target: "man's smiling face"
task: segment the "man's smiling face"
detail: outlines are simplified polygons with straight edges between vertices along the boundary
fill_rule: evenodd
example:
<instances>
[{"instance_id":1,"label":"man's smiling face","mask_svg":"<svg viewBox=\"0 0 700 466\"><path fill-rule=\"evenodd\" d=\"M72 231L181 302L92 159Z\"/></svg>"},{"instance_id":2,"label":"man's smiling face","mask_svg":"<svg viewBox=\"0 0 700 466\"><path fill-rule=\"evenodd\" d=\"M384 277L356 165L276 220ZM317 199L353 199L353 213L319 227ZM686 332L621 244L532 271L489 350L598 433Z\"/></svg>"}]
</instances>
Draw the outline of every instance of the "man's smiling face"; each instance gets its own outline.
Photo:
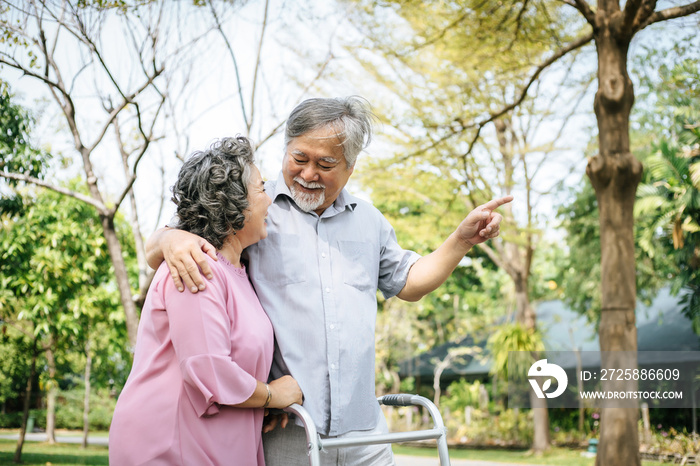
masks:
<instances>
[{"instance_id":1,"label":"man's smiling face","mask_svg":"<svg viewBox=\"0 0 700 466\"><path fill-rule=\"evenodd\" d=\"M343 148L337 133L332 127L328 126L313 130L291 140L287 146L282 168L285 182L289 188L293 198L299 207L306 212L315 211L319 216L334 202L346 184L353 171L353 167L348 168L343 152Z\"/></svg>"}]
</instances>

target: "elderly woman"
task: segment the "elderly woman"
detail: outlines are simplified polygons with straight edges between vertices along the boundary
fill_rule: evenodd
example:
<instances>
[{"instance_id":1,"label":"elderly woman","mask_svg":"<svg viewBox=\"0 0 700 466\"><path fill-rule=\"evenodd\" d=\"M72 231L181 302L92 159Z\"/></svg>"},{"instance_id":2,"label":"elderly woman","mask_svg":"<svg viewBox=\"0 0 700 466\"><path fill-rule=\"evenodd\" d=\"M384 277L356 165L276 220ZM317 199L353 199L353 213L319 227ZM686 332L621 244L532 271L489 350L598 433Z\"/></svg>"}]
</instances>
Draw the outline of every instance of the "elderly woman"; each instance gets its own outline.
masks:
<instances>
[{"instance_id":1,"label":"elderly woman","mask_svg":"<svg viewBox=\"0 0 700 466\"><path fill-rule=\"evenodd\" d=\"M157 270L144 306L139 327L132 371L118 400L110 430L110 464L114 466L150 464L167 465L264 465L261 437L264 408L282 408L302 401L302 394L295 380L288 375L266 384L273 354L273 329L254 292L240 259L243 249L266 237L266 216L271 200L265 192L260 173L253 163L253 149L245 137L223 139L206 151L193 154L181 168L173 193L180 228L206 238L217 249L218 261L209 258L215 280L203 292L182 294L176 290L165 262Z\"/></svg>"}]
</instances>

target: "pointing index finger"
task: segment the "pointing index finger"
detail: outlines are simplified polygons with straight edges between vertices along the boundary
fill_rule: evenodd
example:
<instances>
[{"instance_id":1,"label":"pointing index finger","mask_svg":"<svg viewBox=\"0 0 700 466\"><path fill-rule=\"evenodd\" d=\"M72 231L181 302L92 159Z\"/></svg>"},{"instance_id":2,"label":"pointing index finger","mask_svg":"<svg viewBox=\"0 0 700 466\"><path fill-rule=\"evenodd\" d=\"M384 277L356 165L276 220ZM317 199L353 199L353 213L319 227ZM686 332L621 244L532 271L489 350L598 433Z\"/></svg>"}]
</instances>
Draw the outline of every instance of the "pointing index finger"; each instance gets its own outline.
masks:
<instances>
[{"instance_id":1,"label":"pointing index finger","mask_svg":"<svg viewBox=\"0 0 700 466\"><path fill-rule=\"evenodd\" d=\"M494 210L499 207L512 201L514 198L511 194L500 198L492 200L483 205L482 208L490 211Z\"/></svg>"}]
</instances>

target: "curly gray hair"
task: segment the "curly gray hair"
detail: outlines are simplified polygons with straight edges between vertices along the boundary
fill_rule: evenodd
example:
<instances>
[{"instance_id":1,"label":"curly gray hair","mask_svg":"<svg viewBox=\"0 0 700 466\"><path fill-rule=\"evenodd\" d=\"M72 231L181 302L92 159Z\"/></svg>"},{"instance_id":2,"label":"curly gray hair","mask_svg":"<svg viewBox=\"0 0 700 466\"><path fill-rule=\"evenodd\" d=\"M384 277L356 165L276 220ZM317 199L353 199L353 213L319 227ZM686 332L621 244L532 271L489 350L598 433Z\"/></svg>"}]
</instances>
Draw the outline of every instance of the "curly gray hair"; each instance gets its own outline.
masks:
<instances>
[{"instance_id":1,"label":"curly gray hair","mask_svg":"<svg viewBox=\"0 0 700 466\"><path fill-rule=\"evenodd\" d=\"M198 235L210 242L216 248L220 250L229 235L242 228L245 222L244 212L248 207L248 185L251 174L251 168L254 162L252 145L247 138L240 136L224 138L214 143L208 150L195 152L186 160L180 170L177 181L173 188L172 201L177 205L178 228Z\"/></svg>"},{"instance_id":2,"label":"curly gray hair","mask_svg":"<svg viewBox=\"0 0 700 466\"><path fill-rule=\"evenodd\" d=\"M372 124L375 117L367 100L357 96L350 96L345 98L316 98L303 101L292 111L287 121L285 135L285 147L287 147L293 138L299 137L308 132L327 126L331 126L339 137L348 168L353 167L360 152L369 145L372 135Z\"/></svg>"}]
</instances>

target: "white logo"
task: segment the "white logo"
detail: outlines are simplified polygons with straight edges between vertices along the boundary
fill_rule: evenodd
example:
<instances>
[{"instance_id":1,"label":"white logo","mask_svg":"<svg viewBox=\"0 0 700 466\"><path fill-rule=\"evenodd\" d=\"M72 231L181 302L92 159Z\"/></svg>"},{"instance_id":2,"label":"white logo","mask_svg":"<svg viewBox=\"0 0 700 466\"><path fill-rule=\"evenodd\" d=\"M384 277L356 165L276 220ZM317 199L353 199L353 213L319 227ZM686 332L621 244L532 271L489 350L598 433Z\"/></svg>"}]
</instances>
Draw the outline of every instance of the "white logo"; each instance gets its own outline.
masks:
<instances>
[{"instance_id":1,"label":"white logo","mask_svg":"<svg viewBox=\"0 0 700 466\"><path fill-rule=\"evenodd\" d=\"M560 396L566 388L568 383L568 378L565 372L560 366L551 363L547 363L547 359L543 359L535 362L530 368L528 372L528 379L537 397L540 398L554 398ZM552 393L546 393L552 384L552 379L548 378L540 388L537 380L531 377L553 377L556 380L558 385L556 390Z\"/></svg>"}]
</instances>

